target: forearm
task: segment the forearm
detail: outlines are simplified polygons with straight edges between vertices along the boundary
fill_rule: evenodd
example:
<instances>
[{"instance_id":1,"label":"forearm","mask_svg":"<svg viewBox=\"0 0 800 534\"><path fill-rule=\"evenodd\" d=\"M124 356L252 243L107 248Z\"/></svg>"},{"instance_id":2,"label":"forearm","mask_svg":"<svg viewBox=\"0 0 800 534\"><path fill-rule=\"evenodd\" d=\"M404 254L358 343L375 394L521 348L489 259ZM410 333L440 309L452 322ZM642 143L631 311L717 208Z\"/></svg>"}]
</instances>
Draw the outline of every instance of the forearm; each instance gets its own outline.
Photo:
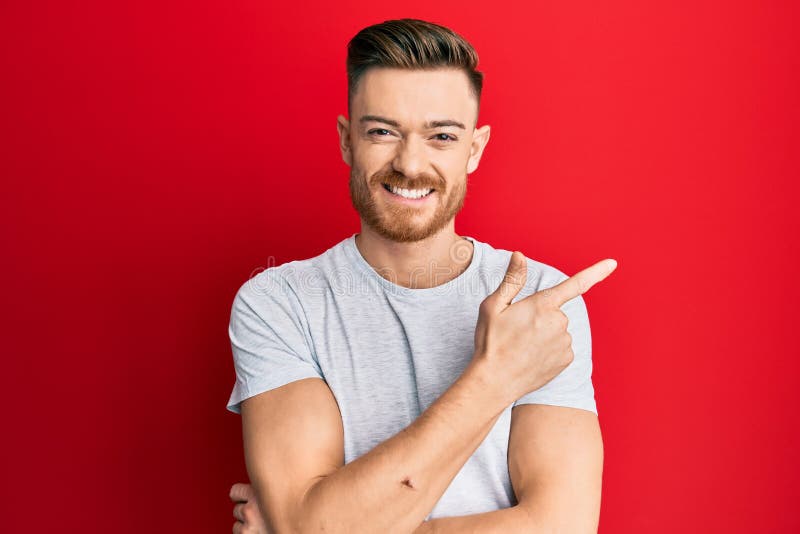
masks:
<instances>
[{"instance_id":1,"label":"forearm","mask_svg":"<svg viewBox=\"0 0 800 534\"><path fill-rule=\"evenodd\" d=\"M462 375L426 410L409 426L363 455L314 484L306 494L299 510L298 524L300 532L412 532L424 521L460 469L484 439L510 401L504 398L484 378L480 365L473 360Z\"/></svg>"},{"instance_id":2,"label":"forearm","mask_svg":"<svg viewBox=\"0 0 800 534\"><path fill-rule=\"evenodd\" d=\"M530 533L534 532L530 515L520 504L511 507L500 510L470 515L439 518L427 521L415 530L413 534L501 534Z\"/></svg>"}]
</instances>

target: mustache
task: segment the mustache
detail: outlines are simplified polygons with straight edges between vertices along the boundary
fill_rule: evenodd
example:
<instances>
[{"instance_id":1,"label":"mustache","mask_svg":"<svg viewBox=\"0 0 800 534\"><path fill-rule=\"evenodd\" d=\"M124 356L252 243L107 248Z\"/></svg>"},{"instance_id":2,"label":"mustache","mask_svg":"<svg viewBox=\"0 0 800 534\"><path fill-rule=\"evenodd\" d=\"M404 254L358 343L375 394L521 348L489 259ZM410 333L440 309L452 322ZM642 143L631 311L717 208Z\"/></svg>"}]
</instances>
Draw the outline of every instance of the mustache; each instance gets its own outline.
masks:
<instances>
[{"instance_id":1,"label":"mustache","mask_svg":"<svg viewBox=\"0 0 800 534\"><path fill-rule=\"evenodd\" d=\"M400 173L392 171L393 172L386 172L376 173L371 180L373 185L387 184L391 187L396 187L410 189L433 189L440 190L444 189L445 181L440 177L428 175L421 175L411 180Z\"/></svg>"}]
</instances>

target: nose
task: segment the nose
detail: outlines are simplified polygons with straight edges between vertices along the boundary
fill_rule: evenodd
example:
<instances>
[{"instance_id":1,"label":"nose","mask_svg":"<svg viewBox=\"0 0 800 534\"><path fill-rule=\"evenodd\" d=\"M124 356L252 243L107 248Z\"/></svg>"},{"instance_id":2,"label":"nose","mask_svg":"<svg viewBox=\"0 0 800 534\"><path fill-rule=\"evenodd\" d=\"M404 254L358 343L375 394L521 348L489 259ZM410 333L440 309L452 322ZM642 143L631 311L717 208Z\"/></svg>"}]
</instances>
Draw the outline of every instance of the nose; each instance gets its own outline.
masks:
<instances>
[{"instance_id":1,"label":"nose","mask_svg":"<svg viewBox=\"0 0 800 534\"><path fill-rule=\"evenodd\" d=\"M418 136L412 135L408 135L397 144L397 151L392 163L394 170L402 174L407 177L413 178L426 171L428 164L428 160L423 141Z\"/></svg>"}]
</instances>

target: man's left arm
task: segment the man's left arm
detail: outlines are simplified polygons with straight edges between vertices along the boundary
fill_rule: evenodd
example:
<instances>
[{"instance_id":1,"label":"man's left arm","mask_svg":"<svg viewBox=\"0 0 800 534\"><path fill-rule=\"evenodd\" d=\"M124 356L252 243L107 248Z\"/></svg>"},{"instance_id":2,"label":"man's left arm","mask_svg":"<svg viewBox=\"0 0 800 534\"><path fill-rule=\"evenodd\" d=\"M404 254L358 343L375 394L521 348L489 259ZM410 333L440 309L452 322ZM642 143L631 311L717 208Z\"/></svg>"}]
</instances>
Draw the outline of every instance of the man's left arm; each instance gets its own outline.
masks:
<instances>
[{"instance_id":1,"label":"man's left arm","mask_svg":"<svg viewBox=\"0 0 800 534\"><path fill-rule=\"evenodd\" d=\"M589 410L539 404L522 404L513 408L508 453L509 474L519 504L502 510L471 515L442 518L426 521L414 534L462 532L491 533L596 533L598 528L601 496L603 457L603 444L597 415Z\"/></svg>"},{"instance_id":2,"label":"man's left arm","mask_svg":"<svg viewBox=\"0 0 800 534\"><path fill-rule=\"evenodd\" d=\"M567 368L547 384L517 400L512 410L508 452L509 475L519 504L510 508L488 513L437 519L423 523L419 532L459 532L596 533L599 521L603 460L603 447L592 383L592 341L587 309L583 297L577 296L560 307L569 319L568 330L571 336L574 359ZM524 295L559 283L568 278L564 273L550 269L541 281L541 286L530 285ZM528 279L535 284L539 278L536 261L529 264Z\"/></svg>"}]
</instances>

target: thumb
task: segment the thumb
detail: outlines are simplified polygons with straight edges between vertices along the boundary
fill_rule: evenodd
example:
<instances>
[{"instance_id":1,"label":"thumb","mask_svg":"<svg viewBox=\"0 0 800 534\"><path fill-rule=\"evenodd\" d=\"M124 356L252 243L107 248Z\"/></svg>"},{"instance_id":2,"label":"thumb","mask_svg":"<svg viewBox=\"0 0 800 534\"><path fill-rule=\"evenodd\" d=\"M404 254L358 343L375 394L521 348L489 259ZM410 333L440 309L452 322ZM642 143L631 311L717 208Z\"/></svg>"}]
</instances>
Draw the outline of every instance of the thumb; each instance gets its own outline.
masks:
<instances>
[{"instance_id":1,"label":"thumb","mask_svg":"<svg viewBox=\"0 0 800 534\"><path fill-rule=\"evenodd\" d=\"M509 262L504 278L494 293L498 306L502 306L502 310L509 305L513 299L525 285L527 278L527 262L523 254L518 251L514 251L511 256Z\"/></svg>"}]
</instances>

